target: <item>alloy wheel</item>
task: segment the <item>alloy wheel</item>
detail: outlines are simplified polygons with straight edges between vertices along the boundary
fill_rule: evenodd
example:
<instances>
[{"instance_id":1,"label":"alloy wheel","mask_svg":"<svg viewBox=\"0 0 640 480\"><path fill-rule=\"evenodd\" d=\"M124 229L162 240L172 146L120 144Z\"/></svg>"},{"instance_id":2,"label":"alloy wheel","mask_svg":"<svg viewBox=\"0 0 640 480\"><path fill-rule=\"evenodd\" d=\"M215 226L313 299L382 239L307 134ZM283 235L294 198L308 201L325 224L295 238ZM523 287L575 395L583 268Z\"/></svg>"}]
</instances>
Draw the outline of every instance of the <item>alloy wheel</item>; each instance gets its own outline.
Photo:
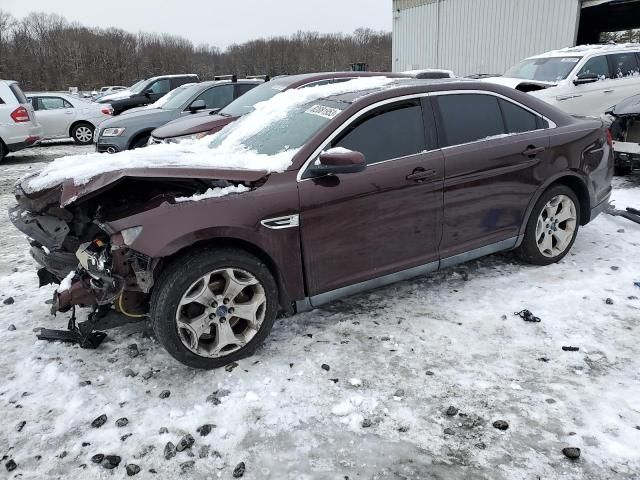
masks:
<instances>
[{"instance_id":1,"label":"alloy wheel","mask_svg":"<svg viewBox=\"0 0 640 480\"><path fill-rule=\"evenodd\" d=\"M75 129L75 136L77 140L83 143L88 143L92 141L93 137L93 130L90 128L86 126L81 126Z\"/></svg>"},{"instance_id":2,"label":"alloy wheel","mask_svg":"<svg viewBox=\"0 0 640 480\"><path fill-rule=\"evenodd\" d=\"M180 339L184 346L197 355L209 358L220 358L240 349L252 340L258 332L265 318L267 301L264 288L254 275L246 271L235 268L224 268L215 270L202 276L192 284L182 296L176 311L176 325Z\"/></svg>"},{"instance_id":3,"label":"alloy wheel","mask_svg":"<svg viewBox=\"0 0 640 480\"><path fill-rule=\"evenodd\" d=\"M553 258L562 254L570 245L577 226L577 218L576 207L572 199L565 195L557 195L549 200L540 213L536 225L536 240L538 248L541 254L549 258Z\"/></svg>"}]
</instances>

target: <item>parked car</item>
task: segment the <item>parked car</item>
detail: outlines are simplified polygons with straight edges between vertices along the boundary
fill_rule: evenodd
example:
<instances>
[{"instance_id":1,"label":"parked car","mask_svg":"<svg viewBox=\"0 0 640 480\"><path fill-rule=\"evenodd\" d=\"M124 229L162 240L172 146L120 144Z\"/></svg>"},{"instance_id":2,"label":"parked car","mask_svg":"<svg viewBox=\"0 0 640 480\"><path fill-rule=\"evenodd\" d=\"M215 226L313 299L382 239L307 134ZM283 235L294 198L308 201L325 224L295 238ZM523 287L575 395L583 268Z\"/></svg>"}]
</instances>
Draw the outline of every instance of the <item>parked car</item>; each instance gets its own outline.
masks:
<instances>
[{"instance_id":1,"label":"parked car","mask_svg":"<svg viewBox=\"0 0 640 480\"><path fill-rule=\"evenodd\" d=\"M97 101L98 99L111 94L123 91L128 88L124 86L105 86L100 88L100 90L91 92L91 97L93 101Z\"/></svg>"},{"instance_id":2,"label":"parked car","mask_svg":"<svg viewBox=\"0 0 640 480\"><path fill-rule=\"evenodd\" d=\"M32 239L32 254L43 267L39 274L41 282L66 280L55 297L53 310L68 310L74 304L116 306L121 312L142 314L148 310L156 336L174 358L198 369L218 367L251 354L266 338L278 313L301 312L354 293L423 274L503 250L516 249L525 261L542 266L561 261L573 245L580 225L588 224L608 205L614 161L609 137L601 119L577 119L538 99L509 88L483 82L402 80L378 78L297 90L261 103L251 115L221 131L214 139L159 146L114 155L108 163L84 157L51 163L43 173L22 180L16 187L17 204L9 214L14 225Z\"/></svg>"},{"instance_id":3,"label":"parked car","mask_svg":"<svg viewBox=\"0 0 640 480\"><path fill-rule=\"evenodd\" d=\"M356 78L364 77L383 76L397 78L408 77L407 75L375 72L349 72L336 72L316 73L276 77L269 82L256 88L249 93L236 100L220 111L195 115L175 120L155 130L151 134L150 143L177 142L182 140L198 138L215 133L244 115L253 111L256 104L265 101L286 90L310 87L342 82Z\"/></svg>"},{"instance_id":4,"label":"parked car","mask_svg":"<svg viewBox=\"0 0 640 480\"><path fill-rule=\"evenodd\" d=\"M402 72L405 74L418 79L435 79L452 78L456 78L455 74L451 70L441 69L420 69L418 70L413 70Z\"/></svg>"},{"instance_id":5,"label":"parked car","mask_svg":"<svg viewBox=\"0 0 640 480\"><path fill-rule=\"evenodd\" d=\"M180 86L189 83L199 83L200 81L197 75L193 74L181 74L177 75L167 75L154 77L144 80L138 82L129 88L112 94L103 96L96 101L99 103L108 103L114 108L114 115L117 115L131 108L147 105L153 103L171 91Z\"/></svg>"},{"instance_id":6,"label":"parked car","mask_svg":"<svg viewBox=\"0 0 640 480\"><path fill-rule=\"evenodd\" d=\"M640 91L640 43L614 45L594 45L580 46L553 51L526 59L510 69L501 77L489 78L484 81L506 85L531 94L552 104L571 114L598 116L603 114L611 106Z\"/></svg>"},{"instance_id":7,"label":"parked car","mask_svg":"<svg viewBox=\"0 0 640 480\"><path fill-rule=\"evenodd\" d=\"M61 93L35 92L26 94L35 111L35 115L43 130L42 135L43 139L73 138L76 144L86 145L92 143L95 129L103 122L112 117L112 110L109 104L97 104L81 99L76 96Z\"/></svg>"},{"instance_id":8,"label":"parked car","mask_svg":"<svg viewBox=\"0 0 640 480\"><path fill-rule=\"evenodd\" d=\"M148 143L151 131L176 118L184 118L203 111L218 111L236 98L244 94L263 82L262 80L234 80L214 81L183 85L172 91L153 104L147 106L129 110L123 114L113 118L102 125L97 136L96 151L115 153L120 151L142 147Z\"/></svg>"},{"instance_id":9,"label":"parked car","mask_svg":"<svg viewBox=\"0 0 640 480\"><path fill-rule=\"evenodd\" d=\"M615 170L617 175L626 175L636 171L640 171L640 94L626 99L607 111L607 114L612 116L614 120L610 128L613 138L613 143L615 155Z\"/></svg>"},{"instance_id":10,"label":"parked car","mask_svg":"<svg viewBox=\"0 0 640 480\"><path fill-rule=\"evenodd\" d=\"M0 80L0 162L9 152L14 152L33 145L42 139L42 128L36 120L33 108L19 86L17 82L10 80Z\"/></svg>"}]
</instances>

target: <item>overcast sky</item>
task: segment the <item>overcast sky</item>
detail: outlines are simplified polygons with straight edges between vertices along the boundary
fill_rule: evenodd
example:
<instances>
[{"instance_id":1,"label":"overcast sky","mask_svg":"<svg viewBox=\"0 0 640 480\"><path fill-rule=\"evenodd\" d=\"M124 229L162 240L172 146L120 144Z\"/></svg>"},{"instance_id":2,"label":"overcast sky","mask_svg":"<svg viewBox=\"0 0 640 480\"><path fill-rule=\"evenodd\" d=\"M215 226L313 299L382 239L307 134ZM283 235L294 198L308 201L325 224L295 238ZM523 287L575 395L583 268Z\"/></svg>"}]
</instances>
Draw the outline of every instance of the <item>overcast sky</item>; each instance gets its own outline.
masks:
<instances>
[{"instance_id":1,"label":"overcast sky","mask_svg":"<svg viewBox=\"0 0 640 480\"><path fill-rule=\"evenodd\" d=\"M350 33L358 27L367 27L377 30L391 30L392 21L391 0L160 0L152 1L130 0L1 0L0 8L19 18L33 11L39 11L58 14L87 26L115 27L134 32L141 31L177 34L197 43L206 43L223 48L231 44L265 36L288 35L300 30L318 31L323 33L338 32Z\"/></svg>"}]
</instances>

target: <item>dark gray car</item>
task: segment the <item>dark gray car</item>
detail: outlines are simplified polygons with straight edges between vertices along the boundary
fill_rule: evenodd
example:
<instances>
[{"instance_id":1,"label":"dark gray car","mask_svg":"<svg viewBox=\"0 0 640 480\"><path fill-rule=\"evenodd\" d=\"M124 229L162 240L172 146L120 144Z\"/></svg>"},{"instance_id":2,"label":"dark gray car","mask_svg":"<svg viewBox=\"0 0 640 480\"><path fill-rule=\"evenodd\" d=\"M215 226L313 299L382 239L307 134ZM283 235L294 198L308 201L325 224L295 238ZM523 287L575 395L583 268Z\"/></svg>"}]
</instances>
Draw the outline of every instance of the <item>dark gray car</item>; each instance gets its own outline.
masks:
<instances>
[{"instance_id":1,"label":"dark gray car","mask_svg":"<svg viewBox=\"0 0 640 480\"><path fill-rule=\"evenodd\" d=\"M210 110L219 110L228 104L264 81L255 79L213 81L182 85L169 93L156 102L145 107L135 108L102 123L95 136L97 151L113 153L141 147L147 144L151 131L173 120L199 112Z\"/></svg>"}]
</instances>

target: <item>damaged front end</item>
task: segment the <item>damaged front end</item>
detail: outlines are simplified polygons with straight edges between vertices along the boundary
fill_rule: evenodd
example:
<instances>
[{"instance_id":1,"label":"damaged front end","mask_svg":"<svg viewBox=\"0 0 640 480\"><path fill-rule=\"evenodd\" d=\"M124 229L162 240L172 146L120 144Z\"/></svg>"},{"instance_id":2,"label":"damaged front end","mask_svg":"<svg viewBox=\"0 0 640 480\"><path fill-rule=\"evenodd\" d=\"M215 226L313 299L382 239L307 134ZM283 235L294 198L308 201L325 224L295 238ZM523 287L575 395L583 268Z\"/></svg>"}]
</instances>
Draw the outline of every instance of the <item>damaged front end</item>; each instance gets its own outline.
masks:
<instances>
[{"instance_id":1,"label":"damaged front end","mask_svg":"<svg viewBox=\"0 0 640 480\"><path fill-rule=\"evenodd\" d=\"M142 226L131 227L120 231L113 231L110 223L155 208L164 203L175 203L177 198L201 194L211 188L221 188L242 183L214 178L193 178L186 175L171 178L151 170L146 177L128 177L121 172L109 178L98 177L93 185L75 186L71 183L42 191L27 193L20 183L16 187L17 205L10 209L9 216L13 225L28 237L31 254L40 267L38 274L40 286L56 283L60 285L54 295L52 313L69 311L77 307L91 307L94 312L114 309L128 316L143 317L147 314L150 293L162 259L149 257L130 247L142 230Z\"/></svg>"},{"instance_id":2,"label":"damaged front end","mask_svg":"<svg viewBox=\"0 0 640 480\"><path fill-rule=\"evenodd\" d=\"M616 172L619 175L625 175L636 171L640 171L640 95L636 95L621 102L606 113L614 119L610 128L613 141Z\"/></svg>"}]
</instances>

